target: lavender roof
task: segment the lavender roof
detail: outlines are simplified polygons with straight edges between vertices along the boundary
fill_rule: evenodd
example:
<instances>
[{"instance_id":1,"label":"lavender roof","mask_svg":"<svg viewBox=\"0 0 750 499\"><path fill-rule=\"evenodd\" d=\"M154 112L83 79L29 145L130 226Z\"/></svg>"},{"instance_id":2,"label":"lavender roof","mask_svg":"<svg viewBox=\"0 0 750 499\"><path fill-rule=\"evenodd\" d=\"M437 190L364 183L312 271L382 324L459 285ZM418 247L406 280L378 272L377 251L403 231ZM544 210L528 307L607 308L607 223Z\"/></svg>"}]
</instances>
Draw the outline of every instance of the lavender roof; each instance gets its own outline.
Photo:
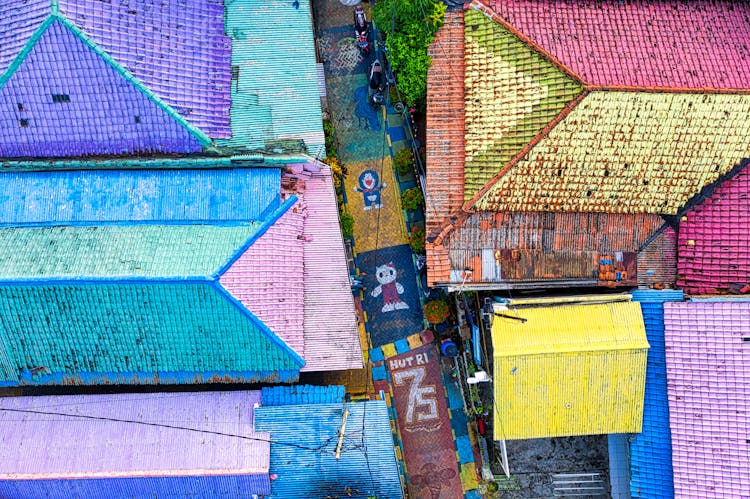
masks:
<instances>
[{"instance_id":1,"label":"lavender roof","mask_svg":"<svg viewBox=\"0 0 750 499\"><path fill-rule=\"evenodd\" d=\"M750 435L750 343L750 301L695 301L664 303L665 341L670 424L672 439L675 497L731 498L745 498L750 490L750 443L748 439Z\"/></svg>"},{"instance_id":2,"label":"lavender roof","mask_svg":"<svg viewBox=\"0 0 750 499\"><path fill-rule=\"evenodd\" d=\"M0 462L0 480L126 477L219 475L224 474L268 474L270 434L253 432L253 406L260 401L260 392L235 391L229 392L129 394L104 395L21 397L0 398L0 438L4 457ZM45 449L42 453L30 449Z\"/></svg>"}]
</instances>

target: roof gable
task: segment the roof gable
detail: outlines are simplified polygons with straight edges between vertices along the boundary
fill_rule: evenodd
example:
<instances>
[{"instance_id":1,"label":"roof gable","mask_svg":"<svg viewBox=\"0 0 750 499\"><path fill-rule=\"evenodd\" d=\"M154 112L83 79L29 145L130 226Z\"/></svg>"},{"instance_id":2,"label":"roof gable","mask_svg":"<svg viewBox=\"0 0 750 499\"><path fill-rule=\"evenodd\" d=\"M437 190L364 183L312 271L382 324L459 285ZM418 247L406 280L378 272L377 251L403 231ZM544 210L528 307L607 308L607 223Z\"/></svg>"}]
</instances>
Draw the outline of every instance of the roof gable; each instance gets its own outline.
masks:
<instances>
[{"instance_id":1,"label":"roof gable","mask_svg":"<svg viewBox=\"0 0 750 499\"><path fill-rule=\"evenodd\" d=\"M184 153L201 151L199 136L160 102L151 98L137 82L131 80L76 33L71 25L52 15L43 23L14 64L0 79L0 126L5 132L0 139L0 157L37 157L106 155L141 152Z\"/></svg>"},{"instance_id":2,"label":"roof gable","mask_svg":"<svg viewBox=\"0 0 750 499\"><path fill-rule=\"evenodd\" d=\"M465 197L469 199L506 164L525 149L565 108L571 105L582 91L580 83L547 60L503 26L476 10L470 10L465 13L465 100L466 104L465 121L466 130Z\"/></svg>"},{"instance_id":3,"label":"roof gable","mask_svg":"<svg viewBox=\"0 0 750 499\"><path fill-rule=\"evenodd\" d=\"M590 85L609 87L652 87L700 90L711 89L746 89L750 80L750 48L747 43L750 33L750 5L744 1L662 0L591 1L585 0L487 0L492 9L541 50L549 54Z\"/></svg>"}]
</instances>

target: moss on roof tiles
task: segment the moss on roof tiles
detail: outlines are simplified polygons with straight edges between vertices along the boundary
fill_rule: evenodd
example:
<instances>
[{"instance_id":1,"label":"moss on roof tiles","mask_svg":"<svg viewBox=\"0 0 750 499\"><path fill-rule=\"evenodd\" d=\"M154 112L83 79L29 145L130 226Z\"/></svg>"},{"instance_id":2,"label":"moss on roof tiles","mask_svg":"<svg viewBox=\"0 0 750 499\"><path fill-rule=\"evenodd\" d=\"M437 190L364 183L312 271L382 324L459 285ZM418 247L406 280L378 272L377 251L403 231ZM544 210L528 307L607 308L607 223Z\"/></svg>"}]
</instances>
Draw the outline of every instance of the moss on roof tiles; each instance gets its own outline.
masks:
<instances>
[{"instance_id":1,"label":"moss on roof tiles","mask_svg":"<svg viewBox=\"0 0 750 499\"><path fill-rule=\"evenodd\" d=\"M226 227L198 225L172 226L141 225L119 226L84 226L41 228L12 228L0 229L0 279L17 279L109 277L166 277L209 276L230 258L257 230L260 224Z\"/></svg>"},{"instance_id":2,"label":"moss on roof tiles","mask_svg":"<svg viewBox=\"0 0 750 499\"><path fill-rule=\"evenodd\" d=\"M715 181L745 158L750 157L750 119L750 95L714 94L686 94L608 91L591 93L520 161L495 183L475 205L478 210L505 211L561 211L674 214L705 186Z\"/></svg>"},{"instance_id":3,"label":"moss on roof tiles","mask_svg":"<svg viewBox=\"0 0 750 499\"><path fill-rule=\"evenodd\" d=\"M556 117L573 100L583 91L582 86L505 28L478 11L468 10L465 14L465 51L466 69L465 73L466 103L465 123L466 135L465 199L470 199Z\"/></svg>"}]
</instances>

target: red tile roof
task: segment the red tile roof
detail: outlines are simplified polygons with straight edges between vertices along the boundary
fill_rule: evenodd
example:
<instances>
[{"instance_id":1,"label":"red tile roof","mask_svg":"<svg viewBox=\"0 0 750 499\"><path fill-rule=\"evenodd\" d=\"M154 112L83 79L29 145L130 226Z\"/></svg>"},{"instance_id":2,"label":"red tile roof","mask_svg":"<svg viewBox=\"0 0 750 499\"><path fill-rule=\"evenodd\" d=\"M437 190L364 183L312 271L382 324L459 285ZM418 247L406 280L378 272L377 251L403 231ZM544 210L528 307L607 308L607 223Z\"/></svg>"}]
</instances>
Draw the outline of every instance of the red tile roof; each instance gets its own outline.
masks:
<instances>
[{"instance_id":1,"label":"red tile roof","mask_svg":"<svg viewBox=\"0 0 750 499\"><path fill-rule=\"evenodd\" d=\"M564 0L488 0L488 4L515 29L589 85L625 87L656 87L690 89L731 89L746 88L750 77L750 2L690 0L675 1L637 0L616 1Z\"/></svg>"}]
</instances>

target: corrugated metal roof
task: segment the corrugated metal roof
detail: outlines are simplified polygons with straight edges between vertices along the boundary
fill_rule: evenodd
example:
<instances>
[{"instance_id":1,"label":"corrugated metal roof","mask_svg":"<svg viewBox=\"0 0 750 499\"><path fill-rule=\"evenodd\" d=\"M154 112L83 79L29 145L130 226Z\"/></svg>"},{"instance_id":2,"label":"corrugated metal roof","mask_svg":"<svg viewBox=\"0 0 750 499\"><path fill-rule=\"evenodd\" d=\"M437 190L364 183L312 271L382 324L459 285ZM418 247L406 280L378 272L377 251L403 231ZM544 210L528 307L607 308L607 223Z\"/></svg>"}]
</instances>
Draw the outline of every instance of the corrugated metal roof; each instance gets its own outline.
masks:
<instances>
[{"instance_id":1,"label":"corrugated metal roof","mask_svg":"<svg viewBox=\"0 0 750 499\"><path fill-rule=\"evenodd\" d=\"M750 343L746 339L750 330L750 302L746 301L665 303L664 311L668 393L672 442L675 497L738 498L746 496L750 488L750 445L747 440L750 433L750 370L748 366Z\"/></svg>"},{"instance_id":2,"label":"corrugated metal roof","mask_svg":"<svg viewBox=\"0 0 750 499\"><path fill-rule=\"evenodd\" d=\"M33 47L27 52L19 66L13 65L5 75L0 75L0 126L3 130L0 140L0 157L43 157L115 155L139 153L192 153L201 151L200 139L161 103L153 100L137 81L130 79L108 60L90 46L57 17L51 16L41 26L39 32L32 37Z\"/></svg>"},{"instance_id":3,"label":"corrugated metal roof","mask_svg":"<svg viewBox=\"0 0 750 499\"><path fill-rule=\"evenodd\" d=\"M12 228L0 229L0 280L8 279L26 282L39 279L70 279L136 277L178 278L197 277L209 277L237 252L258 230L259 223L246 226L225 227L202 225L170 226L143 225L33 228Z\"/></svg>"},{"instance_id":4,"label":"corrugated metal roof","mask_svg":"<svg viewBox=\"0 0 750 499\"><path fill-rule=\"evenodd\" d=\"M304 406L259 407L255 411L255 427L257 431L269 432L272 436L270 472L276 475L269 498L288 499L304 499L328 497L349 497L360 499L375 497L398 499L403 497L390 426L387 407L384 401L366 401L357 403ZM343 415L345 410L349 411L344 430L344 437L339 460L335 458L339 432L343 426Z\"/></svg>"},{"instance_id":5,"label":"corrugated metal roof","mask_svg":"<svg viewBox=\"0 0 750 499\"><path fill-rule=\"evenodd\" d=\"M632 293L633 300L640 303L647 337L650 347L647 362L642 433L630 436L630 493L633 498L649 498L674 497L672 470L672 452L667 393L666 365L664 343L664 301L680 301L684 298L682 291L667 290L663 291L649 290L637 290Z\"/></svg>"},{"instance_id":6,"label":"corrugated metal roof","mask_svg":"<svg viewBox=\"0 0 750 499\"><path fill-rule=\"evenodd\" d=\"M468 201L557 116L583 91L582 86L503 26L476 10L467 10L465 14L465 152L465 196Z\"/></svg>"},{"instance_id":7,"label":"corrugated metal roof","mask_svg":"<svg viewBox=\"0 0 750 499\"><path fill-rule=\"evenodd\" d=\"M330 167L321 163L319 172L304 175L306 187L303 197L306 213L304 228L304 307L305 365L303 371L358 369L364 366L354 303L344 245L338 221L338 211Z\"/></svg>"},{"instance_id":8,"label":"corrugated metal roof","mask_svg":"<svg viewBox=\"0 0 750 499\"><path fill-rule=\"evenodd\" d=\"M573 71L589 84L611 86L657 87L698 89L713 88L729 89L746 88L750 78L750 50L746 43L750 33L750 28L745 20L750 16L750 5L741 1L706 2L699 0L642 0L635 2L592 2L585 0L488 0L493 9L533 44Z\"/></svg>"},{"instance_id":9,"label":"corrugated metal roof","mask_svg":"<svg viewBox=\"0 0 750 499\"><path fill-rule=\"evenodd\" d=\"M679 228L678 261L678 285L687 292L693 294L742 293L748 292L744 289L750 282L750 254L747 249L750 245L750 205L747 200L750 193L750 172L745 166L738 174L719 185L710 196L681 217Z\"/></svg>"},{"instance_id":10,"label":"corrugated metal roof","mask_svg":"<svg viewBox=\"0 0 750 499\"><path fill-rule=\"evenodd\" d=\"M640 307L637 303L622 301L611 303L598 303L575 305L556 305L552 303L531 308L514 307L493 317L492 336L494 354L495 428L501 429L500 439L544 438L558 436L639 432L641 427L647 351L648 347Z\"/></svg>"},{"instance_id":11,"label":"corrugated metal roof","mask_svg":"<svg viewBox=\"0 0 750 499\"><path fill-rule=\"evenodd\" d=\"M234 302L216 285L195 282L83 283L74 282L69 284L6 285L0 287L0 307L8 320L0 322L0 337L8 354L9 366L3 366L2 381L8 384L59 384L71 382L93 384L109 382L134 383L181 382L189 384L224 372L229 380L278 382L294 380L303 362L263 324Z\"/></svg>"},{"instance_id":12,"label":"corrugated metal roof","mask_svg":"<svg viewBox=\"0 0 750 499\"><path fill-rule=\"evenodd\" d=\"M93 0L59 0L59 12L75 24L99 46L187 120L214 138L230 137L229 118L231 76L230 72L231 42L224 29L224 9L222 0L180 0L125 2L104 2Z\"/></svg>"},{"instance_id":13,"label":"corrugated metal roof","mask_svg":"<svg viewBox=\"0 0 750 499\"><path fill-rule=\"evenodd\" d=\"M0 483L8 480L41 479L223 475L260 474L267 476L269 467L269 433L253 431L253 405L261 400L259 392L236 391L230 392L113 394L0 398L0 439L3 443L4 459L0 460Z\"/></svg>"},{"instance_id":14,"label":"corrugated metal roof","mask_svg":"<svg viewBox=\"0 0 750 499\"><path fill-rule=\"evenodd\" d=\"M37 224L43 225L100 224L110 222L151 222L174 223L227 222L244 222L261 220L267 212L279 206L279 170L272 168L222 169L190 169L190 160L178 164L185 169L167 170L105 170L38 172L14 172L0 173L0 224L14 225Z\"/></svg>"},{"instance_id":15,"label":"corrugated metal roof","mask_svg":"<svg viewBox=\"0 0 750 499\"><path fill-rule=\"evenodd\" d=\"M675 214L705 186L715 181L750 154L750 121L743 119L750 111L750 95L629 92L591 92L519 161L499 177L474 205L479 210L566 211Z\"/></svg>"},{"instance_id":16,"label":"corrugated metal roof","mask_svg":"<svg viewBox=\"0 0 750 499\"><path fill-rule=\"evenodd\" d=\"M291 348L301 356L305 355L304 321L304 251L302 238L306 212L298 202L290 208L233 263L220 278L220 282L224 288L267 325Z\"/></svg>"},{"instance_id":17,"label":"corrugated metal roof","mask_svg":"<svg viewBox=\"0 0 750 499\"><path fill-rule=\"evenodd\" d=\"M261 391L263 406L297 405L320 404L329 404L344 403L345 387L341 385L318 386L310 385L293 385L291 386L285 386L263 387Z\"/></svg>"},{"instance_id":18,"label":"corrugated metal roof","mask_svg":"<svg viewBox=\"0 0 750 499\"><path fill-rule=\"evenodd\" d=\"M232 138L219 144L254 149L263 148L270 139L303 139L312 157L325 157L321 102L318 87L314 33L310 2L299 2L295 8L290 2L277 0L235 0L226 4L226 32L232 39L232 66L237 68L231 87L231 118Z\"/></svg>"}]
</instances>

